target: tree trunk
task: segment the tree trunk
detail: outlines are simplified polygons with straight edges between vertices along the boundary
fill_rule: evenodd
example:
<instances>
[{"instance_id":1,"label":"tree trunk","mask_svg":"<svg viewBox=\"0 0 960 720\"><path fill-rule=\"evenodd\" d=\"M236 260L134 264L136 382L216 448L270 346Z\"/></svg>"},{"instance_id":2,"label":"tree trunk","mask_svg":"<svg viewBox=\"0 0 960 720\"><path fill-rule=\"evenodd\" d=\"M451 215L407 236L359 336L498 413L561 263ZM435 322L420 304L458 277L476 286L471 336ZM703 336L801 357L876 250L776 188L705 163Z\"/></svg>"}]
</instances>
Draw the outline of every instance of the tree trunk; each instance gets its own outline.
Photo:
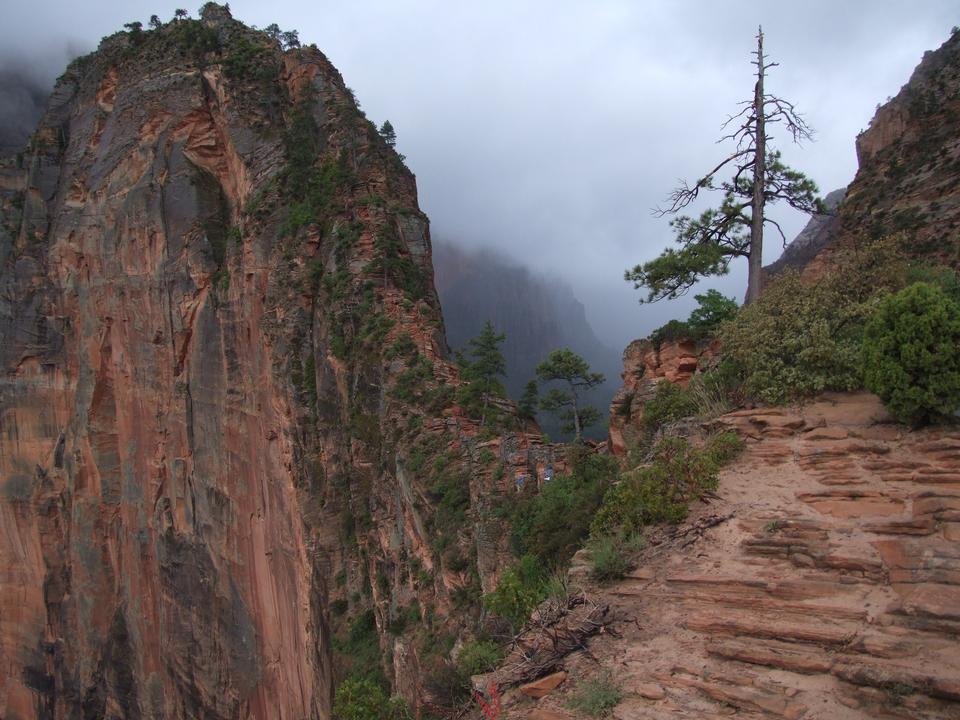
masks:
<instances>
[{"instance_id":1,"label":"tree trunk","mask_svg":"<svg viewBox=\"0 0 960 720\"><path fill-rule=\"evenodd\" d=\"M578 399L576 391L571 383L571 393L573 400L573 408L575 435L575 442L579 442L581 439L581 427L578 403Z\"/></svg>"},{"instance_id":2,"label":"tree trunk","mask_svg":"<svg viewBox=\"0 0 960 720\"><path fill-rule=\"evenodd\" d=\"M763 36L761 27L758 31L757 68L757 78L754 101L755 119L755 155L753 179L753 195L751 207L752 216L751 237L748 264L748 289L746 301L748 304L754 302L759 298L761 290L762 258L763 243L765 168L765 129Z\"/></svg>"}]
</instances>

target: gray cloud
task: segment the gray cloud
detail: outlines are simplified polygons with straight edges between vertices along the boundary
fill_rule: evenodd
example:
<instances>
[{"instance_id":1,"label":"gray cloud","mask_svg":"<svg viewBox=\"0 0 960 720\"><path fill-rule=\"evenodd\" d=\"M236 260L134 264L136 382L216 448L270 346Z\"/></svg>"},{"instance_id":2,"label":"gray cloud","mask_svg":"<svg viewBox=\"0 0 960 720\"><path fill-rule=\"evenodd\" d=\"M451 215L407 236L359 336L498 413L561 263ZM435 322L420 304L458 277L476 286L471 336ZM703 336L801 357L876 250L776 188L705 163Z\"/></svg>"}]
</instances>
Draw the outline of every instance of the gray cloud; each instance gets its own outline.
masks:
<instances>
[{"instance_id":1,"label":"gray cloud","mask_svg":"<svg viewBox=\"0 0 960 720\"><path fill-rule=\"evenodd\" d=\"M796 102L818 133L817 142L801 148L782 146L787 161L811 175L825 192L850 182L856 170L854 138L868 123L876 105L897 92L925 51L939 46L960 18L952 0L829 2L817 0L803 4L724 2L554 1L467 3L438 0L343 3L292 1L277 5L233 0L233 15L252 24L298 28L303 42L315 42L339 68L374 122L389 118L398 131L398 145L418 177L421 205L431 216L435 232L468 246L491 245L544 273L566 279L573 285L603 339L617 346L690 309L689 299L662 306L638 306L638 294L621 279L624 268L655 256L672 239L667 222L649 213L680 177L693 178L724 152L714 144L722 121L751 90L749 57L757 24L763 23L769 52L779 63L768 83L773 91ZM0 39L9 52L32 59L70 38L89 46L127 21L174 10L137 0L121 5L95 1L69 8L49 0L8 7ZM707 284L739 297L744 286L744 269L737 267L730 276ZM788 232L797 232L806 219L790 212L777 215ZM779 243L769 242L768 261L779 255Z\"/></svg>"}]
</instances>

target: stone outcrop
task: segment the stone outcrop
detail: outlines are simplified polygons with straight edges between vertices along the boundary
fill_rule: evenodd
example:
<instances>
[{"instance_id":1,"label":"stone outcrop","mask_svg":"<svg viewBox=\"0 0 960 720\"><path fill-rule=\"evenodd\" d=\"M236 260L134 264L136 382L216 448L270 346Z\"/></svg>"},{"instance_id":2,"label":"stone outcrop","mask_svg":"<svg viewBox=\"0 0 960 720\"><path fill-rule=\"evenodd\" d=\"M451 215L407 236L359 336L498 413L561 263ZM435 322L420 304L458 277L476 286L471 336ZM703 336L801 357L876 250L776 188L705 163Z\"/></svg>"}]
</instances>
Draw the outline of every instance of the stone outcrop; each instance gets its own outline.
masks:
<instances>
[{"instance_id":1,"label":"stone outcrop","mask_svg":"<svg viewBox=\"0 0 960 720\"><path fill-rule=\"evenodd\" d=\"M611 452L618 456L624 454L643 432L643 405L655 395L657 385L664 380L685 387L696 372L709 366L711 360L717 356L720 347L716 341L700 342L684 339L667 340L658 345L648 338L633 341L623 352L622 386L615 394L610 406L609 445Z\"/></svg>"},{"instance_id":2,"label":"stone outcrop","mask_svg":"<svg viewBox=\"0 0 960 720\"><path fill-rule=\"evenodd\" d=\"M586 587L594 602L607 604L618 621L551 670L567 672L569 680L539 701L509 694L503 702L517 717L572 716L564 705L578 678L605 672L622 686L623 699L613 712L613 718L737 717L842 720L885 718L956 718L960 713L960 534L960 433L954 428L913 431L891 423L877 397L861 394L826 396L801 408L745 410L720 417L715 426L737 430L747 442L747 452L721 473L718 489L680 526L653 531L635 569L625 579L605 587Z\"/></svg>"},{"instance_id":3,"label":"stone outcrop","mask_svg":"<svg viewBox=\"0 0 960 720\"><path fill-rule=\"evenodd\" d=\"M335 680L360 662L350 629L366 629L368 672L383 672L396 693L417 704L428 696L428 640L455 631L497 577L505 535L484 508L495 487L511 493L518 475L537 476L553 459L537 428L512 421L512 405L501 409L514 431L504 437L479 428L452 403L459 378L448 356L432 273L428 221L418 208L414 177L360 111L338 72L315 47L282 50L276 40L230 19L227 9L208 3L200 20L179 20L152 31L111 35L94 54L75 61L60 79L26 153L0 170L0 716L11 720L75 718L327 718Z\"/></svg>"},{"instance_id":4,"label":"stone outcrop","mask_svg":"<svg viewBox=\"0 0 960 720\"><path fill-rule=\"evenodd\" d=\"M787 268L801 270L822 250L834 241L839 225L839 207L846 194L846 187L828 193L823 199L824 214L812 216L799 234L784 248L784 252L778 260L762 269L766 276L774 275Z\"/></svg>"},{"instance_id":5,"label":"stone outcrop","mask_svg":"<svg viewBox=\"0 0 960 720\"><path fill-rule=\"evenodd\" d=\"M805 277L815 279L830 265L833 252L837 247L856 246L859 239L905 233L912 255L960 268L960 102L960 33L954 33L939 49L926 53L909 80L895 97L879 107L868 128L858 136L856 143L859 168L834 221L827 224L828 235L803 248L786 250L783 257L770 269L775 270L784 265L802 269Z\"/></svg>"}]
</instances>

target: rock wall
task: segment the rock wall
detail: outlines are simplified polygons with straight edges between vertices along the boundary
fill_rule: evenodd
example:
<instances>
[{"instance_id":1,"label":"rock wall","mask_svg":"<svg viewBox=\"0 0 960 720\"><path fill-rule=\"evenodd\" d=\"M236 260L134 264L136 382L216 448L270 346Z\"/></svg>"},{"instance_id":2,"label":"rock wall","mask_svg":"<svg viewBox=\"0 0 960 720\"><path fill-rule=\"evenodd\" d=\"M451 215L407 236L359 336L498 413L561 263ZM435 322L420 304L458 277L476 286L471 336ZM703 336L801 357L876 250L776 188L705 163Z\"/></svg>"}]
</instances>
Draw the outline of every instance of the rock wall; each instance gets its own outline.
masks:
<instances>
[{"instance_id":1,"label":"rock wall","mask_svg":"<svg viewBox=\"0 0 960 720\"><path fill-rule=\"evenodd\" d=\"M610 715L616 720L678 718L801 718L805 720L950 719L960 716L960 687L956 670L960 662L960 513L960 434L955 427L911 431L890 421L877 397L865 394L828 394L799 407L743 410L718 418L715 427L737 431L746 441L747 451L719 474L718 488L706 500L694 504L685 523L654 529L625 579L597 587L578 577L590 602L611 608L612 630L589 638L585 652L569 655L550 669L565 671L568 679L557 688L527 698L523 690L504 693L502 705L511 718L567 720L568 703L581 678L608 675L621 685L622 696Z\"/></svg>"},{"instance_id":2,"label":"rock wall","mask_svg":"<svg viewBox=\"0 0 960 720\"><path fill-rule=\"evenodd\" d=\"M665 341L658 346L647 337L629 343L623 354L623 386L616 392L610 406L609 445L610 451L616 455L623 455L643 433L643 405L655 395L657 386L663 379L685 387L696 372L706 368L720 350L717 341L703 342L680 339Z\"/></svg>"},{"instance_id":3,"label":"rock wall","mask_svg":"<svg viewBox=\"0 0 960 720\"><path fill-rule=\"evenodd\" d=\"M543 465L543 452L529 446L539 429L514 422L512 433L485 454L476 424L458 415L451 393L460 380L449 362L432 274L428 221L418 208L414 177L361 113L338 72L315 47L281 50L275 39L233 21L226 9L208 3L200 20L182 20L142 34L122 33L106 38L97 52L74 62L61 78L22 162L7 161L0 176L0 602L0 712L3 718L328 718L334 682L351 662L335 647L355 617L373 612L378 667L399 693L415 703L427 696L421 659L426 635L452 631L475 611L479 588L490 586L499 571L498 545L479 542L497 528L479 501L493 482L513 482L501 468ZM404 630L396 620L415 605L423 620Z\"/></svg>"},{"instance_id":4,"label":"rock wall","mask_svg":"<svg viewBox=\"0 0 960 720\"><path fill-rule=\"evenodd\" d=\"M960 268L960 33L954 33L939 49L926 53L909 80L895 97L879 107L868 128L857 137L858 172L839 208L835 221L828 226L829 238L822 237L812 246L798 252L789 248L771 270L786 265L802 269L804 276L815 280L828 265L835 248L855 245L863 238L905 233L913 255Z\"/></svg>"}]
</instances>

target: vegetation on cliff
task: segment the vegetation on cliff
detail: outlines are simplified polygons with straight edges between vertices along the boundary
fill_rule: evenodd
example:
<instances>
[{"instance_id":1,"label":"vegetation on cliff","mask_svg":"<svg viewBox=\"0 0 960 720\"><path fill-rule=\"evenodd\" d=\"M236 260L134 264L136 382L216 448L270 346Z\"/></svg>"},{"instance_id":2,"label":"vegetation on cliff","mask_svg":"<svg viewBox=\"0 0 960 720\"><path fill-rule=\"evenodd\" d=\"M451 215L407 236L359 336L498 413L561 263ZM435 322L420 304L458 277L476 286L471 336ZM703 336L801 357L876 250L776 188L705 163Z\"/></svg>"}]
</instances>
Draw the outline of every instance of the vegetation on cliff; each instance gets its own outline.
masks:
<instances>
[{"instance_id":1,"label":"vegetation on cliff","mask_svg":"<svg viewBox=\"0 0 960 720\"><path fill-rule=\"evenodd\" d=\"M879 395L893 414L905 422L918 425L952 415L960 408L960 306L939 287L928 283L917 282L884 299L866 326L863 348L865 384L867 388Z\"/></svg>"}]
</instances>

